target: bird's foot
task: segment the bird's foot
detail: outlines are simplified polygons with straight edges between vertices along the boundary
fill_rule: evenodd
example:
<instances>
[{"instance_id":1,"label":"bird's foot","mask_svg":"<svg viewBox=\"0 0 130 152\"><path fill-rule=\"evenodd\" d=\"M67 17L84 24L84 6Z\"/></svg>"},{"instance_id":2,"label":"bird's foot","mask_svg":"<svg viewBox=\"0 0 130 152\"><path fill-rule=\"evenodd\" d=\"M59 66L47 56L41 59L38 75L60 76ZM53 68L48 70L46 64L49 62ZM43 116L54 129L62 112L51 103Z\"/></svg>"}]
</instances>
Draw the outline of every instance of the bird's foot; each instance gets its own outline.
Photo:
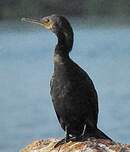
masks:
<instances>
[{"instance_id":1,"label":"bird's foot","mask_svg":"<svg viewBox=\"0 0 130 152\"><path fill-rule=\"evenodd\" d=\"M57 142L55 146L53 147L55 148L61 145L70 141L77 142L75 141L80 141L85 137L81 136L71 136L73 137L66 138L66 137Z\"/></svg>"},{"instance_id":2,"label":"bird's foot","mask_svg":"<svg viewBox=\"0 0 130 152\"><path fill-rule=\"evenodd\" d=\"M61 145L70 141L70 139L66 139L66 137L57 142L55 146L53 147L55 148Z\"/></svg>"},{"instance_id":3,"label":"bird's foot","mask_svg":"<svg viewBox=\"0 0 130 152\"><path fill-rule=\"evenodd\" d=\"M71 136L70 136L68 132L68 128L69 127L65 126L65 138L61 139L59 142L58 141L54 147L55 148L62 144L66 143L66 142L70 141Z\"/></svg>"},{"instance_id":4,"label":"bird's foot","mask_svg":"<svg viewBox=\"0 0 130 152\"><path fill-rule=\"evenodd\" d=\"M54 147L54 148L58 147L58 146L68 142L71 141L75 142L76 141L81 141L81 137L72 137L74 136L67 138L66 137L57 142L55 146Z\"/></svg>"}]
</instances>

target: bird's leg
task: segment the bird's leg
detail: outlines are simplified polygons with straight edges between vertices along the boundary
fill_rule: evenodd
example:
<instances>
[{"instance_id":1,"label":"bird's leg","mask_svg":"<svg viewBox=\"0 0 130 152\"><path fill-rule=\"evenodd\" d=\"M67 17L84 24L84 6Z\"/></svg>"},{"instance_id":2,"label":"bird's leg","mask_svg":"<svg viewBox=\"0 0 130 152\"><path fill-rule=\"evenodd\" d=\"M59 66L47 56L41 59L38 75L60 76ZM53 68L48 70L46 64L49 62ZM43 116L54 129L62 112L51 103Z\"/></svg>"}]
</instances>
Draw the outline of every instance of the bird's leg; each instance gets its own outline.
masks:
<instances>
[{"instance_id":1,"label":"bird's leg","mask_svg":"<svg viewBox=\"0 0 130 152\"><path fill-rule=\"evenodd\" d=\"M87 126L88 125L84 124L84 127L81 135L77 136L71 138L72 141L81 141L85 136Z\"/></svg>"},{"instance_id":2,"label":"bird's leg","mask_svg":"<svg viewBox=\"0 0 130 152\"><path fill-rule=\"evenodd\" d=\"M83 132L82 131L81 137L83 138L85 134L86 128L87 127L85 123L84 125Z\"/></svg>"},{"instance_id":3,"label":"bird's leg","mask_svg":"<svg viewBox=\"0 0 130 152\"><path fill-rule=\"evenodd\" d=\"M70 136L69 135L67 126L65 126L65 142L67 142L69 140Z\"/></svg>"},{"instance_id":4,"label":"bird's leg","mask_svg":"<svg viewBox=\"0 0 130 152\"><path fill-rule=\"evenodd\" d=\"M62 144L63 144L69 141L70 137L69 135L67 126L65 126L65 138L61 139L59 142L58 141L54 147L55 148Z\"/></svg>"}]
</instances>

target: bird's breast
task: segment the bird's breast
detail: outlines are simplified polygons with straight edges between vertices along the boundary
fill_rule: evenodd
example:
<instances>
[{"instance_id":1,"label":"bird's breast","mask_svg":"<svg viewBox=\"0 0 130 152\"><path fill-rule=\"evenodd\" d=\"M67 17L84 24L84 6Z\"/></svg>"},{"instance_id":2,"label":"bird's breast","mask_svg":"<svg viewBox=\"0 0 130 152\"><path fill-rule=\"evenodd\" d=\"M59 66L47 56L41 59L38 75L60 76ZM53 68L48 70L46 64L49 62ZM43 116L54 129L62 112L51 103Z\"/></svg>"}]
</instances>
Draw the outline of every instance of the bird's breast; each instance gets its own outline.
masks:
<instances>
[{"instance_id":1,"label":"bird's breast","mask_svg":"<svg viewBox=\"0 0 130 152\"><path fill-rule=\"evenodd\" d=\"M65 79L61 78L63 77L59 77L55 76L57 77L53 79L52 90L52 94L55 99L59 99L59 101L64 99L64 97L65 99L67 95L68 97L68 95L71 91L71 86L70 82Z\"/></svg>"}]
</instances>

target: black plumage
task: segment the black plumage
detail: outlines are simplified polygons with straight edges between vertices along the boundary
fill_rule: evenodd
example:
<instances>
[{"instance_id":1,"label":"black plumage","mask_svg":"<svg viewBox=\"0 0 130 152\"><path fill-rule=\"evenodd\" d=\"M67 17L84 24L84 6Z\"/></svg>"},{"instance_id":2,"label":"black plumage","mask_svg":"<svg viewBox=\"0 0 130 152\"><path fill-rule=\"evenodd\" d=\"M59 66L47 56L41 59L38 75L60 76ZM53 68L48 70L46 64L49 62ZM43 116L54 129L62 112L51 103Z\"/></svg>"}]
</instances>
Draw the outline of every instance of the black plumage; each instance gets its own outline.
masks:
<instances>
[{"instance_id":1,"label":"black plumage","mask_svg":"<svg viewBox=\"0 0 130 152\"><path fill-rule=\"evenodd\" d=\"M55 33L58 39L58 42L55 49L54 54L54 73L51 82L51 94L54 107L57 116L62 128L67 132L66 136L66 140L67 140L72 137L77 137L75 138L84 137L90 137L92 136L98 138L103 138L110 139L110 138L97 128L98 114L98 100L97 93L95 89L94 85L88 74L81 68L70 58L69 53L71 51L73 44L73 32L72 28L70 24L65 17L56 15L50 15L52 16L45 17L40 20L35 20L23 19L25 20L30 22L30 21L41 25Z\"/></svg>"}]
</instances>

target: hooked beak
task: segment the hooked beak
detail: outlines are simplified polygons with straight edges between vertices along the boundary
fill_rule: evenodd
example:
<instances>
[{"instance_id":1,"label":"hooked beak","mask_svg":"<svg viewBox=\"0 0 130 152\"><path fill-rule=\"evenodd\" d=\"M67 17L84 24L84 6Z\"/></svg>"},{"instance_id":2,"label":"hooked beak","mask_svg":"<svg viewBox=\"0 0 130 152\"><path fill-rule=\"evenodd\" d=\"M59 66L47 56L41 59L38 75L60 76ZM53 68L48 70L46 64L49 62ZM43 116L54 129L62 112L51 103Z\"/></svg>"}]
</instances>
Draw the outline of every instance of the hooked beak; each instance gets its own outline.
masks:
<instances>
[{"instance_id":1,"label":"hooked beak","mask_svg":"<svg viewBox=\"0 0 130 152\"><path fill-rule=\"evenodd\" d=\"M41 19L34 19L26 18L22 18L21 21L23 21L31 23L37 24L55 33L55 26L54 22L46 17L45 17Z\"/></svg>"},{"instance_id":2,"label":"hooked beak","mask_svg":"<svg viewBox=\"0 0 130 152\"><path fill-rule=\"evenodd\" d=\"M27 18L23 18L20 20L25 22L37 24L43 26L45 25L40 21L41 20L35 19Z\"/></svg>"}]
</instances>

